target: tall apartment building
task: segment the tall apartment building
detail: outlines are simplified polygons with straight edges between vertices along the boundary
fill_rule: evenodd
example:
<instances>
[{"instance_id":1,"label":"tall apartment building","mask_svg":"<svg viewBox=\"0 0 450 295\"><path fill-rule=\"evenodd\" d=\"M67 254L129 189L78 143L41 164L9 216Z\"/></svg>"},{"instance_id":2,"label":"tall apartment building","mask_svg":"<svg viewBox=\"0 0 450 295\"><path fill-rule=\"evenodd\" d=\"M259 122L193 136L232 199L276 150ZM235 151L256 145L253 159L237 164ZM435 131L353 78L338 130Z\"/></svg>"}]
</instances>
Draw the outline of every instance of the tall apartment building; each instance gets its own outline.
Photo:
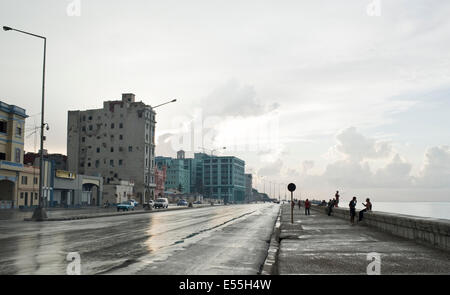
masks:
<instances>
[{"instance_id":1,"label":"tall apartment building","mask_svg":"<svg viewBox=\"0 0 450 295\"><path fill-rule=\"evenodd\" d=\"M154 174L155 126L155 113L151 106L135 101L135 95L131 93L122 94L122 100L110 101L104 101L103 108L80 111L68 111L68 134L67 145L68 167L69 171L89 175L101 175L105 183L124 180L134 182L135 196L141 203L154 198L155 178Z\"/></svg>"}]
</instances>

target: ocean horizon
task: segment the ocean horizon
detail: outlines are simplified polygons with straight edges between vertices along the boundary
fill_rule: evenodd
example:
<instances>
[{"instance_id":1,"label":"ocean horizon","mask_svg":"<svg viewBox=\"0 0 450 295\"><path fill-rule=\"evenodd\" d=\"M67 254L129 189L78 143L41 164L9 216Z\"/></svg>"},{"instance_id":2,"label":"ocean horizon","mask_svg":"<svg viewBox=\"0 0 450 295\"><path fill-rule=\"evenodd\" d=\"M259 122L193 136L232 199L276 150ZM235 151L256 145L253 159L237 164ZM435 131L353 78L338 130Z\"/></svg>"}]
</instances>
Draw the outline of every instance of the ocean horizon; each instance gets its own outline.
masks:
<instances>
[{"instance_id":1,"label":"ocean horizon","mask_svg":"<svg viewBox=\"0 0 450 295\"><path fill-rule=\"evenodd\" d=\"M405 202L380 202L372 201L373 211L376 212L397 213L399 214L423 217L427 217L450 220L450 202L431 202L427 201ZM349 200L342 200L339 207L344 208L348 208L348 204ZM363 209L364 207L361 201L358 201L357 205L357 209Z\"/></svg>"}]
</instances>

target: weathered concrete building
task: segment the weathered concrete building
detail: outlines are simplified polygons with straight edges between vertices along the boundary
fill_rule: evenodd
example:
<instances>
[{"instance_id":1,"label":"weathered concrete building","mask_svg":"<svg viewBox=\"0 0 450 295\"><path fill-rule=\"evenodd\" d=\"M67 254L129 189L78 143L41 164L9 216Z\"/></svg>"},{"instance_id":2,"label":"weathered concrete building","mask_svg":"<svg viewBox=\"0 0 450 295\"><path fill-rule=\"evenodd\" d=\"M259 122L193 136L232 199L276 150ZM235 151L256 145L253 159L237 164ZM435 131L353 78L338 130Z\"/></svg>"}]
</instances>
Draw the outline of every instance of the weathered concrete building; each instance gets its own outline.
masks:
<instances>
[{"instance_id":1,"label":"weathered concrete building","mask_svg":"<svg viewBox=\"0 0 450 295\"><path fill-rule=\"evenodd\" d=\"M154 198L155 179L154 174L155 124L155 113L151 106L135 101L135 95L131 93L122 94L122 100L114 101L104 101L103 108L83 111L68 111L68 137L67 142L68 170L77 173L89 175L102 176L105 184L115 181L127 180L133 182L136 198L141 204L150 198Z\"/></svg>"},{"instance_id":2,"label":"weathered concrete building","mask_svg":"<svg viewBox=\"0 0 450 295\"><path fill-rule=\"evenodd\" d=\"M107 202L110 204L116 204L124 202L134 198L133 192L134 188L133 182L121 180L123 181L111 182L103 186L103 203Z\"/></svg>"}]
</instances>

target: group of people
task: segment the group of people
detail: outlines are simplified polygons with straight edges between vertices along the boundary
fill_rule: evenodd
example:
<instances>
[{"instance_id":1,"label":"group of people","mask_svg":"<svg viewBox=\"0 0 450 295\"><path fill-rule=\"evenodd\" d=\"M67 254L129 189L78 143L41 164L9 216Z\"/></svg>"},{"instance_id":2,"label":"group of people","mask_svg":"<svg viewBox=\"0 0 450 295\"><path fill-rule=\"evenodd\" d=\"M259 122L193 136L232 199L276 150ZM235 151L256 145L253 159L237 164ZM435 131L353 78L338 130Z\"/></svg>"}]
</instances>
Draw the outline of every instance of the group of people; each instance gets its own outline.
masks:
<instances>
[{"instance_id":1,"label":"group of people","mask_svg":"<svg viewBox=\"0 0 450 295\"><path fill-rule=\"evenodd\" d=\"M354 224L355 217L356 215L356 211L357 197L356 199L355 195L349 203L350 213L350 221L353 226ZM372 210L372 203L370 202L370 198L366 198L366 203L362 203L365 208L360 211L358 221L362 221L364 213Z\"/></svg>"},{"instance_id":2,"label":"group of people","mask_svg":"<svg viewBox=\"0 0 450 295\"><path fill-rule=\"evenodd\" d=\"M327 213L330 217L334 207L338 207L340 196L338 191L336 191L334 199L330 199L327 203L324 199L319 206L327 206ZM357 198L353 197L349 203L350 215L350 221L353 226L355 222L356 210ZM372 204L370 198L366 198L366 203L362 203L365 208L359 211L359 216L358 221L362 221L364 216L364 212L370 212L372 209ZM305 215L310 215L310 211L311 203L308 198L304 202L305 211ZM299 210L301 210L301 199L297 202ZM295 206L295 202L293 201L291 206Z\"/></svg>"}]
</instances>

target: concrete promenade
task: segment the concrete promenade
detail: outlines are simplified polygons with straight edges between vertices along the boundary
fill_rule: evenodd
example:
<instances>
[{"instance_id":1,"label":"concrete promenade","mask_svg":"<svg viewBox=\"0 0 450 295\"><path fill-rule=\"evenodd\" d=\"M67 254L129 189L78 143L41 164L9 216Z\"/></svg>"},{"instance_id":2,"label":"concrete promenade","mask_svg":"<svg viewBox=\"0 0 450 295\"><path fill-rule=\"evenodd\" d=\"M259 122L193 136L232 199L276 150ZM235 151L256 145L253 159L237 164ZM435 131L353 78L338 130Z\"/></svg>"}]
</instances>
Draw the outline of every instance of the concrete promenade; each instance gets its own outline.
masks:
<instances>
[{"instance_id":1,"label":"concrete promenade","mask_svg":"<svg viewBox=\"0 0 450 295\"><path fill-rule=\"evenodd\" d=\"M311 215L305 216L303 206L300 211L297 205L294 209L294 224L290 224L290 204L283 204L281 212L281 220L279 236L279 247L274 274L367 274L367 267L371 261L367 260L367 254L373 252L379 253L381 258L381 274L450 274L450 251L442 250L438 248L417 243L412 240L390 234L373 227L362 224L350 225L350 221L340 218L327 215L317 210L311 210Z\"/></svg>"}]
</instances>

